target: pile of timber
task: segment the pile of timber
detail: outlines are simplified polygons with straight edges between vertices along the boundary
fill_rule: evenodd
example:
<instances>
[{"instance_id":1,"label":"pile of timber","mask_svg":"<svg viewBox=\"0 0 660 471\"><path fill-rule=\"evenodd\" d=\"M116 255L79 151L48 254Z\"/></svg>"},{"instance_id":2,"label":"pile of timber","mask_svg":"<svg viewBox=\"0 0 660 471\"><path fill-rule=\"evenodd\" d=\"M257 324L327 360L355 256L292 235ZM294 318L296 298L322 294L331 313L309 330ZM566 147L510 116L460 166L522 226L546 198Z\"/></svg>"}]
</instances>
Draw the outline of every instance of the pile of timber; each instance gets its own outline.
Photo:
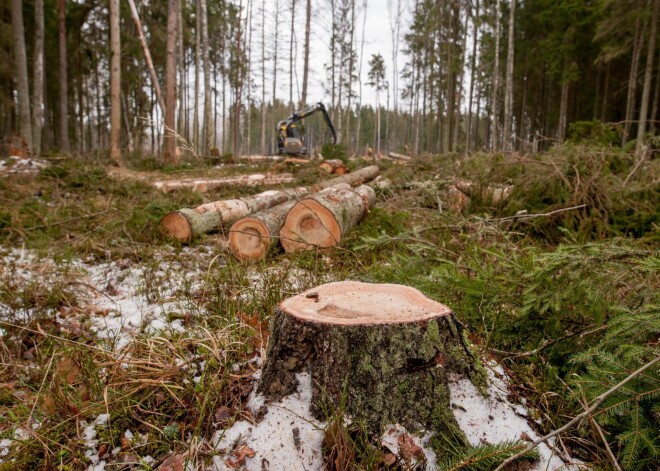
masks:
<instances>
[{"instance_id":1,"label":"pile of timber","mask_svg":"<svg viewBox=\"0 0 660 471\"><path fill-rule=\"evenodd\" d=\"M277 185L289 183L293 182L293 175L289 173L283 173L281 174L260 174L242 175L233 177L198 179L188 179L159 181L152 183L155 187L166 193L170 191L186 189L198 192L206 192L212 189L230 186L246 186L269 185Z\"/></svg>"},{"instance_id":2,"label":"pile of timber","mask_svg":"<svg viewBox=\"0 0 660 471\"><path fill-rule=\"evenodd\" d=\"M343 161L336 159L331 159L323 161L320 165L320 169L330 174L343 175L350 172L349 171Z\"/></svg>"},{"instance_id":3,"label":"pile of timber","mask_svg":"<svg viewBox=\"0 0 660 471\"><path fill-rule=\"evenodd\" d=\"M328 191L319 196L330 207L334 200L346 202L351 208L342 213L337 209L327 209L332 214L337 214L338 229L327 221L327 215L319 217L320 224L331 229L334 239L338 243L342 235L353 227L373 205L375 200L372 189L368 187L351 190L350 185L360 185L377 177L380 172L378 166L369 166L349 174L322 182L309 188L302 187L284 190L273 190L242 198L218 201L204 204L195 208L184 208L168 214L161 220L160 227L164 234L182 242L188 242L198 235L218 230L249 216L251 217L237 226L230 229L230 241L235 240L242 248L234 251L239 259L259 258L265 255L274 240L280 236L280 230L288 213L299 203L309 205L308 198L317 197L314 193ZM363 202L362 216L354 215L358 210L357 199ZM307 247L313 247L313 240L301 239ZM343 214L354 214L349 217ZM315 225L308 222L304 225Z\"/></svg>"}]
</instances>

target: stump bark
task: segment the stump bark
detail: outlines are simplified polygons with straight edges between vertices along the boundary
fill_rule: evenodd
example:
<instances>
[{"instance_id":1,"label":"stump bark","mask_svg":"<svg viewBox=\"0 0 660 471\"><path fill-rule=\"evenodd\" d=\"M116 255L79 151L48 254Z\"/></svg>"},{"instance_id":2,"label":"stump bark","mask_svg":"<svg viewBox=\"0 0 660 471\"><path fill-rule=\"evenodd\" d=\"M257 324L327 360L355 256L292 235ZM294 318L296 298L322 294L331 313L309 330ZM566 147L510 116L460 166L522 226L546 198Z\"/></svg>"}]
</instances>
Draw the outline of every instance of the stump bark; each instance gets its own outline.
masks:
<instances>
[{"instance_id":1,"label":"stump bark","mask_svg":"<svg viewBox=\"0 0 660 471\"><path fill-rule=\"evenodd\" d=\"M285 300L276 309L271 322L271 332L267 356L258 390L271 400L278 400L296 391L298 386L296 373L309 372L312 377L312 412L318 419L325 419L344 403L347 413L364 425L369 433L380 434L387 425L399 423L409 430L433 430L439 435L461 434L450 408L447 375L454 373L485 381L482 370L475 366L475 360L462 335L462 328L448 307L424 297L418 290L406 286L387 284L374 284L347 281L326 284Z\"/></svg>"},{"instance_id":2,"label":"stump bark","mask_svg":"<svg viewBox=\"0 0 660 471\"><path fill-rule=\"evenodd\" d=\"M280 232L280 241L286 252L294 252L316 248L326 248L336 246L349 231L354 228L375 205L376 198L374 190L365 184L355 189L336 187L328 188L314 195L309 196L299 201L288 213Z\"/></svg>"},{"instance_id":3,"label":"stump bark","mask_svg":"<svg viewBox=\"0 0 660 471\"><path fill-rule=\"evenodd\" d=\"M290 200L302 197L308 193L308 188L301 187L287 190L271 190L247 197L237 199L217 201L201 205L195 208L185 208L169 213L161 220L160 227L165 234L183 242L188 242L198 235L218 229L222 224L229 224L241 218L262 210L267 209Z\"/></svg>"}]
</instances>

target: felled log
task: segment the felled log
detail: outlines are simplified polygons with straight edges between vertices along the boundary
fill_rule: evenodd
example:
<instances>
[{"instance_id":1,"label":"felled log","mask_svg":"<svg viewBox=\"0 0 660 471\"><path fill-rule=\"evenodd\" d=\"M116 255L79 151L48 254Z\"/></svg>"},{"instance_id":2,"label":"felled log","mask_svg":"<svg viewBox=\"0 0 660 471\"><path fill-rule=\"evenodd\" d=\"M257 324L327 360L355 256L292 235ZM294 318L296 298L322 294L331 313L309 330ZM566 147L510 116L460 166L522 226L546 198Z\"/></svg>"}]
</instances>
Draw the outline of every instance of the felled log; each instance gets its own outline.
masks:
<instances>
[{"instance_id":1,"label":"felled log","mask_svg":"<svg viewBox=\"0 0 660 471\"><path fill-rule=\"evenodd\" d=\"M290 164L307 164L311 162L311 160L309 159L290 157L283 159L284 164L285 163Z\"/></svg>"},{"instance_id":2,"label":"felled log","mask_svg":"<svg viewBox=\"0 0 660 471\"><path fill-rule=\"evenodd\" d=\"M404 161L408 161L412 160L412 158L408 156L401 154L393 152L389 152L389 157L390 157L397 160Z\"/></svg>"},{"instance_id":3,"label":"felled log","mask_svg":"<svg viewBox=\"0 0 660 471\"><path fill-rule=\"evenodd\" d=\"M338 177L317 184L312 186L312 191L317 191L334 186L340 183L346 183L352 186L360 185L374 179L380 174L380 170L378 166L372 165Z\"/></svg>"},{"instance_id":4,"label":"felled log","mask_svg":"<svg viewBox=\"0 0 660 471\"><path fill-rule=\"evenodd\" d=\"M401 424L409 430L431 429L439 436L454 433L461 434L450 407L448 375L468 376L476 384L485 384L485 375L475 365L475 360L464 339L461 327L449 308L425 297L418 290L405 286L344 281L322 285L285 300L275 310L272 321L268 351L258 390L271 400L278 400L296 391L298 386L297 373L308 372L312 378L311 412L319 419L327 419L323 412L338 410L343 402L347 412L355 421L365 425L368 432L378 435L390 424Z\"/></svg>"},{"instance_id":5,"label":"felled log","mask_svg":"<svg viewBox=\"0 0 660 471\"><path fill-rule=\"evenodd\" d=\"M217 201L201 205L195 208L185 208L168 214L160 221L160 227L163 233L182 242L188 242L198 235L218 229L222 224L228 224L251 214L306 195L310 191L306 188L300 188L281 190L271 190L243 198Z\"/></svg>"},{"instance_id":6,"label":"felled log","mask_svg":"<svg viewBox=\"0 0 660 471\"><path fill-rule=\"evenodd\" d=\"M293 175L289 173L281 174L255 174L221 178L207 179L189 179L154 182L154 186L165 193L175 190L188 189L199 192L206 192L211 189L229 186L244 186L273 185L289 183L293 181Z\"/></svg>"},{"instance_id":7,"label":"felled log","mask_svg":"<svg viewBox=\"0 0 660 471\"><path fill-rule=\"evenodd\" d=\"M358 224L375 204L376 198L374 190L370 187L363 185L354 190L345 188L329 188L301 200L288 212L280 233L280 241L286 252L294 252L316 248L324 248L336 246L348 232Z\"/></svg>"},{"instance_id":8,"label":"felled log","mask_svg":"<svg viewBox=\"0 0 660 471\"><path fill-rule=\"evenodd\" d=\"M240 219L231 226L228 239L230 249L238 260L255 260L264 258L268 252L270 248L277 244L279 238L279 234L287 214L297 201L290 201L274 207Z\"/></svg>"},{"instance_id":9,"label":"felled log","mask_svg":"<svg viewBox=\"0 0 660 471\"><path fill-rule=\"evenodd\" d=\"M338 159L329 159L331 160L326 160L320 164L320 169L328 173L340 175L340 176L349 172L344 163L344 162Z\"/></svg>"}]
</instances>

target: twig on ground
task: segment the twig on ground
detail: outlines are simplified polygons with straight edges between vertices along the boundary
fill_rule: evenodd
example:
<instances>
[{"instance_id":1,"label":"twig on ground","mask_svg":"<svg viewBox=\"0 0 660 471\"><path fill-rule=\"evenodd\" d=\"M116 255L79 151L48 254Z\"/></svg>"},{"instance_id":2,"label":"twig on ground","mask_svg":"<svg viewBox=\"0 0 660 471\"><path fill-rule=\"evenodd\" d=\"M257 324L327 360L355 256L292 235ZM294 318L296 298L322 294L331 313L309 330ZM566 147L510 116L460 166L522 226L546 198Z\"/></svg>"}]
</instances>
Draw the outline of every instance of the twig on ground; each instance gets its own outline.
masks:
<instances>
[{"instance_id":1,"label":"twig on ground","mask_svg":"<svg viewBox=\"0 0 660 471\"><path fill-rule=\"evenodd\" d=\"M91 218L105 214L117 210L113 208L99 212L85 215L60 221L51 224L47 223L41 225L29 227L24 230L28 231L52 227L64 224L81 220Z\"/></svg>"},{"instance_id":2,"label":"twig on ground","mask_svg":"<svg viewBox=\"0 0 660 471\"><path fill-rule=\"evenodd\" d=\"M516 215L500 218L496 218L488 219L484 222L500 222L512 220L518 220L529 219L548 216L563 212L579 209L583 208L587 206L588 205L584 204L579 205L570 207L557 209L546 213L542 213L524 214Z\"/></svg>"},{"instance_id":3,"label":"twig on ground","mask_svg":"<svg viewBox=\"0 0 660 471\"><path fill-rule=\"evenodd\" d=\"M558 429L534 441L523 450L503 461L494 471L501 471L506 468L509 464L517 460L542 443L567 430L580 421L589 416L600 406L605 399L636 377L653 366L660 361L660 354L652 360L630 374L623 380L612 387L607 391L598 396L588 408L582 413L575 417L566 424Z\"/></svg>"},{"instance_id":4,"label":"twig on ground","mask_svg":"<svg viewBox=\"0 0 660 471\"><path fill-rule=\"evenodd\" d=\"M556 339L544 341L542 345L533 350L524 352L507 352L502 350L490 349L492 351L499 354L508 355L512 358L521 358L535 355L549 347L561 341L577 336L583 337L583 336L598 332L599 331L604 330L609 326L606 325L595 328L591 326L580 331L570 333Z\"/></svg>"},{"instance_id":5,"label":"twig on ground","mask_svg":"<svg viewBox=\"0 0 660 471\"><path fill-rule=\"evenodd\" d=\"M592 425L596 430L601 440L605 447L606 453L612 464L617 471L622 471L622 470L615 456L611 450L608 442L604 434L602 429L593 416L589 415L589 419ZM586 411L588 407L588 403L583 392L582 395L581 402Z\"/></svg>"}]
</instances>

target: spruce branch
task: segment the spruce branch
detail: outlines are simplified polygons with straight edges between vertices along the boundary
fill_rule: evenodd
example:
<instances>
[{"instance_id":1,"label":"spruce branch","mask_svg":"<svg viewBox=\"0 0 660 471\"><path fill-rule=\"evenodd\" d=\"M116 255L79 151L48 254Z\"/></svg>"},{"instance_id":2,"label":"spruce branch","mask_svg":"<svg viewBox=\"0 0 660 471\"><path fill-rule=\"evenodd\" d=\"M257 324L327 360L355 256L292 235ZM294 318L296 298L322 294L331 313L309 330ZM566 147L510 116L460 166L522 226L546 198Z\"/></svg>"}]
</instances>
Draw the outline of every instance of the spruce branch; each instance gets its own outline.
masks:
<instances>
[{"instance_id":1,"label":"spruce branch","mask_svg":"<svg viewBox=\"0 0 660 471\"><path fill-rule=\"evenodd\" d=\"M660 354L652 360L633 372L624 379L596 398L588 409L574 418L566 424L560 428L534 441L523 450L515 455L503 461L494 471L502 471L506 466L538 446L538 445L563 432L590 415L595 411L606 398L621 388L630 381L660 361Z\"/></svg>"}]
</instances>

